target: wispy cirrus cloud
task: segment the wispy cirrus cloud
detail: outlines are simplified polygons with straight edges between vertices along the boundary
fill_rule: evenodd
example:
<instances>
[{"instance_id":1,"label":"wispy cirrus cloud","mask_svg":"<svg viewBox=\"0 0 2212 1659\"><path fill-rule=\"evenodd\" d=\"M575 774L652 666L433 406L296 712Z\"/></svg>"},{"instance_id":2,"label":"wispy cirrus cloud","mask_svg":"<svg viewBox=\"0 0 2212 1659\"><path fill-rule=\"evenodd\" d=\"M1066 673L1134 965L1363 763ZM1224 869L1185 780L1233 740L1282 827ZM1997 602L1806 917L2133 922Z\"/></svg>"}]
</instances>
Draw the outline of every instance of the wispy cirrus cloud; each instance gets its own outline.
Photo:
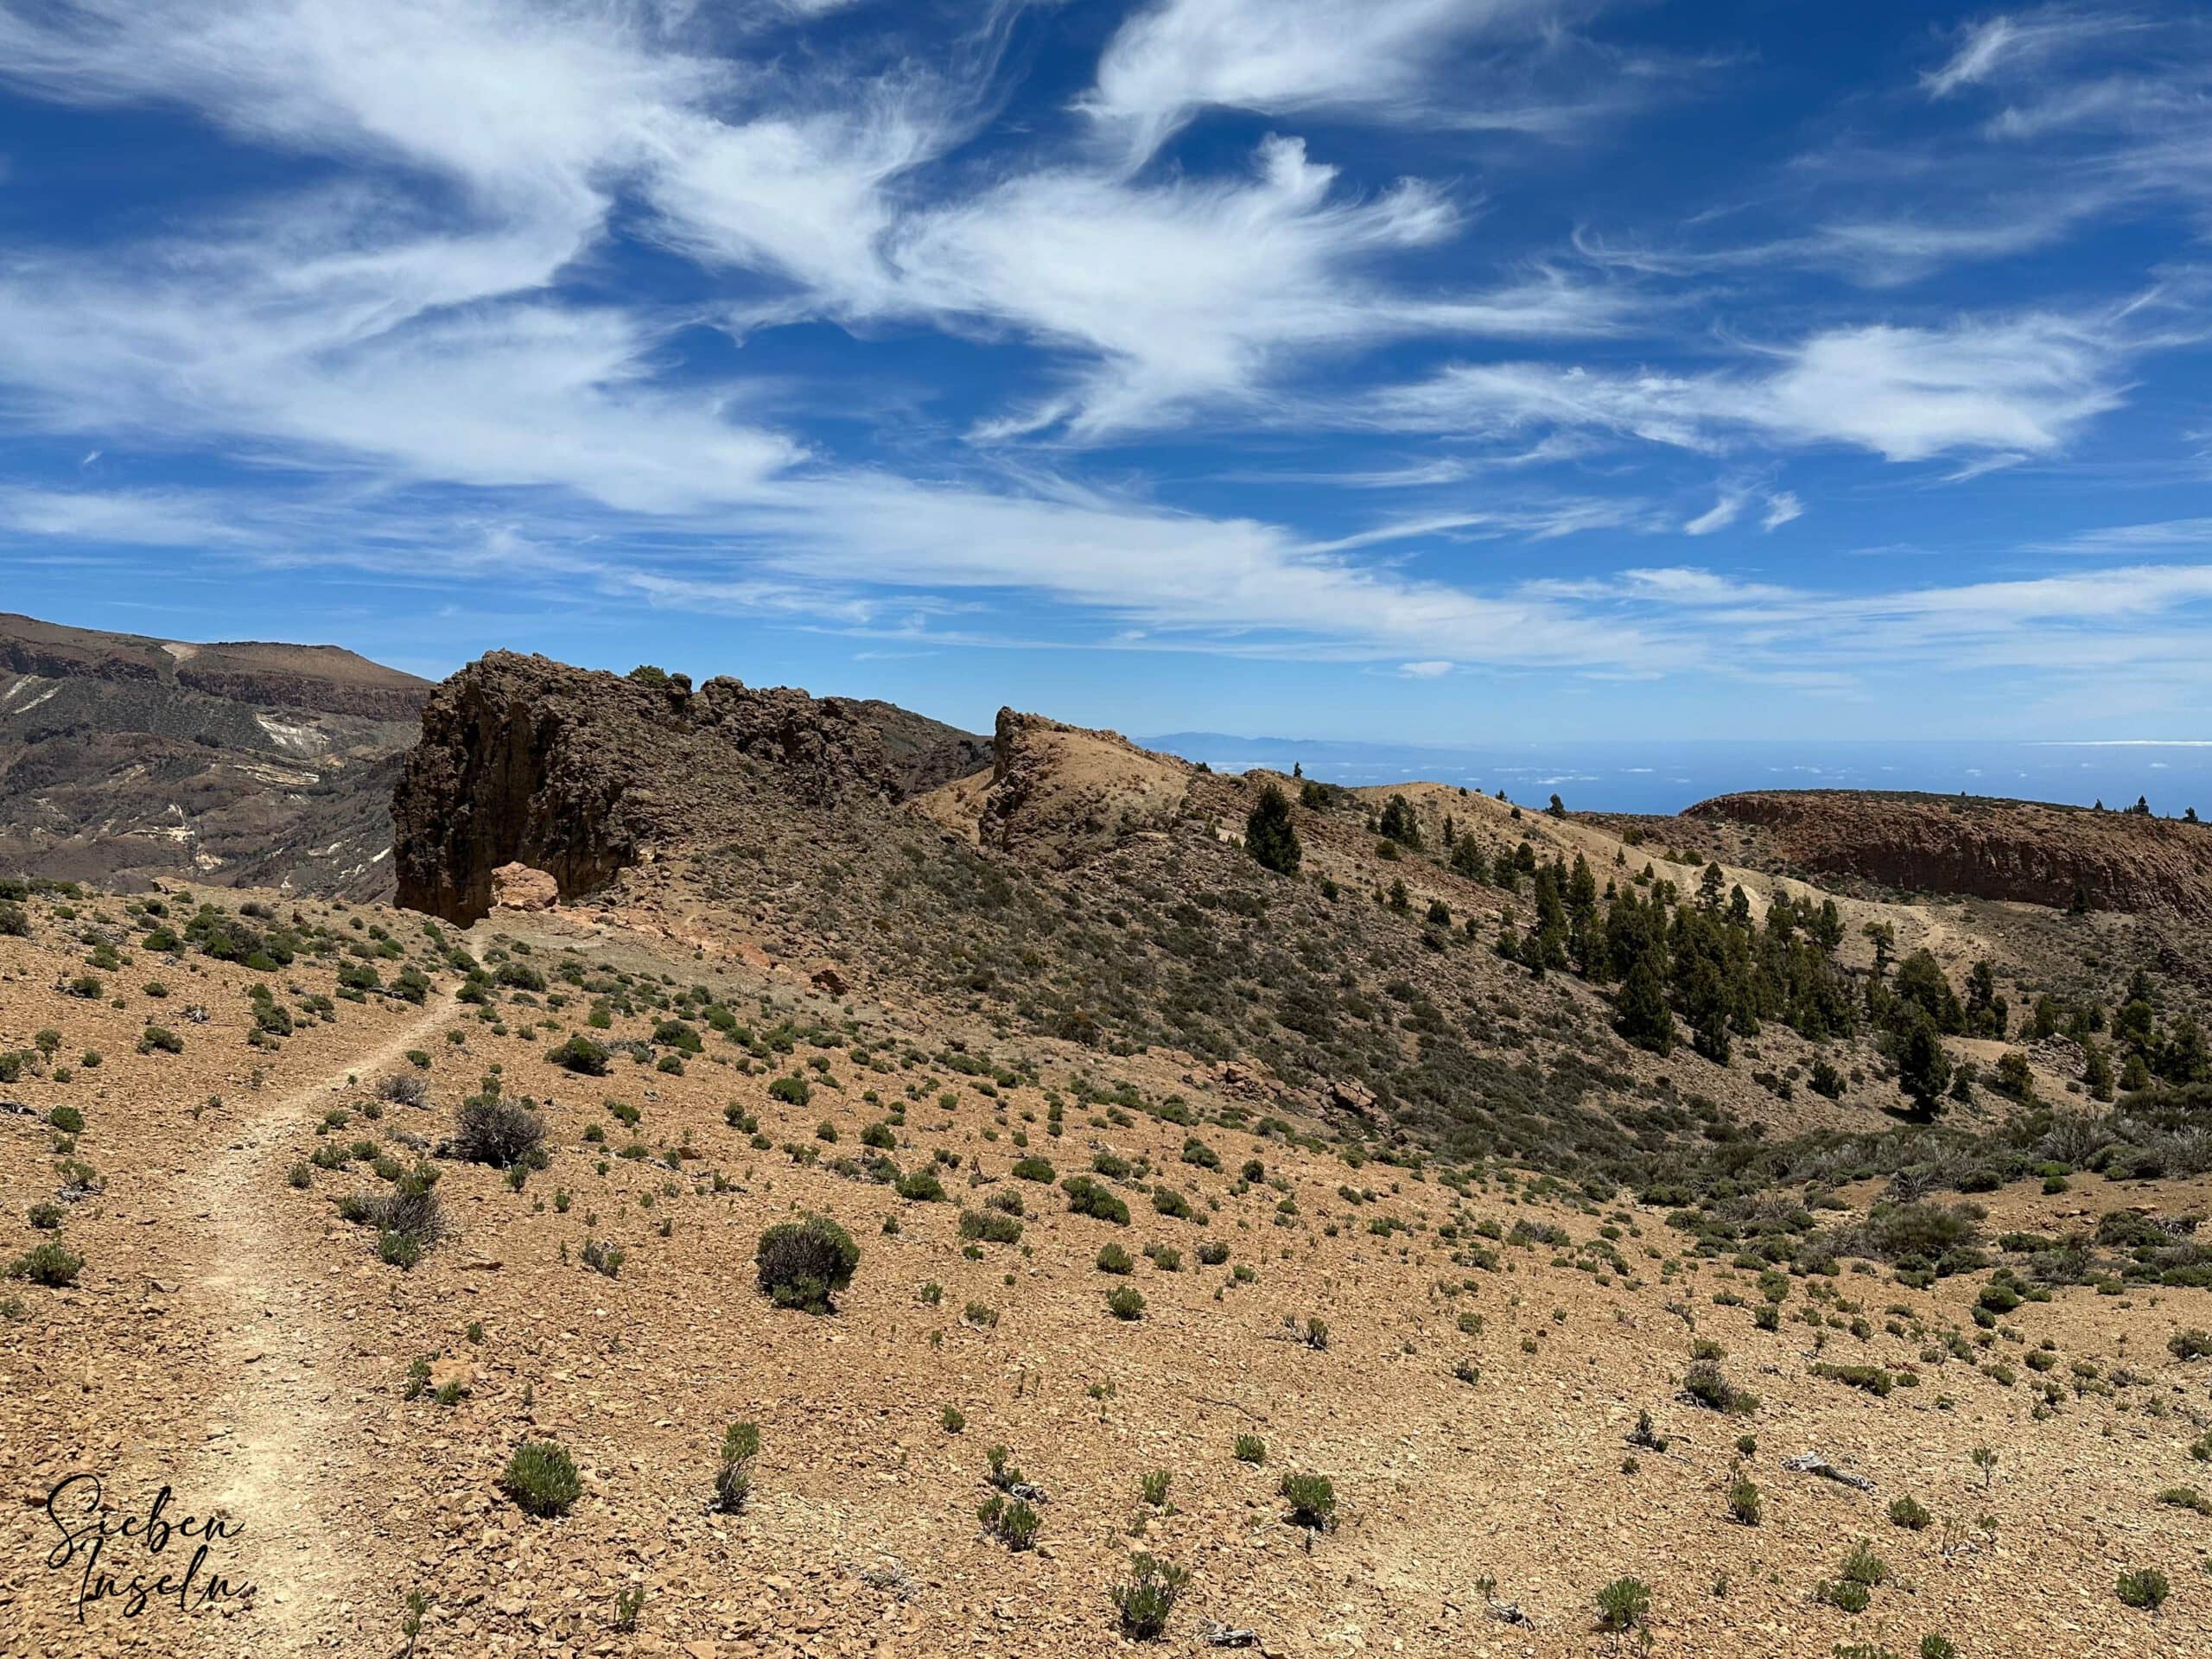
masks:
<instances>
[{"instance_id":1,"label":"wispy cirrus cloud","mask_svg":"<svg viewBox=\"0 0 2212 1659\"><path fill-rule=\"evenodd\" d=\"M1618 291L1545 273L1485 292L1415 298L1373 277L1375 262L1395 251L1435 245L1458 229L1458 214L1437 193L1409 181L1371 199L1339 194L1335 169L1313 162L1299 141L1277 137L1262 145L1251 179L1135 186L1084 171L1031 174L979 198L918 216L893 239L903 302L927 311L998 323L1090 360L1066 392L991 429L994 437L1063 425L1079 436L1096 436L1174 419L1210 401L1248 399L1265 391L1285 359L1398 337L1465 334L1499 339L1585 337L1619 327L1629 303Z\"/></svg>"},{"instance_id":2,"label":"wispy cirrus cloud","mask_svg":"<svg viewBox=\"0 0 2212 1659\"><path fill-rule=\"evenodd\" d=\"M1081 108L1141 163L1185 122L1206 109L1225 108L1271 115L1332 111L1441 125L1555 132L1607 101L1587 92L1570 95L1542 80L1544 61L1572 49L1571 23L1596 9L1595 0L1157 0L1127 20L1107 47ZM1633 90L1635 76L1616 78L1614 96Z\"/></svg>"},{"instance_id":3,"label":"wispy cirrus cloud","mask_svg":"<svg viewBox=\"0 0 2212 1659\"><path fill-rule=\"evenodd\" d=\"M2090 419L2118 404L2119 340L2107 322L2037 315L2007 320L1977 320L1936 328L1879 324L1827 331L1763 355L1751 369L1698 373L1589 370L1528 362L1459 364L1377 396L1374 416L1385 423L1479 437L1519 434L1532 429L1590 429L1678 448L1718 453L1754 440L1791 446L1850 445L1899 462L1992 450L2048 453L2060 448Z\"/></svg>"}]
</instances>

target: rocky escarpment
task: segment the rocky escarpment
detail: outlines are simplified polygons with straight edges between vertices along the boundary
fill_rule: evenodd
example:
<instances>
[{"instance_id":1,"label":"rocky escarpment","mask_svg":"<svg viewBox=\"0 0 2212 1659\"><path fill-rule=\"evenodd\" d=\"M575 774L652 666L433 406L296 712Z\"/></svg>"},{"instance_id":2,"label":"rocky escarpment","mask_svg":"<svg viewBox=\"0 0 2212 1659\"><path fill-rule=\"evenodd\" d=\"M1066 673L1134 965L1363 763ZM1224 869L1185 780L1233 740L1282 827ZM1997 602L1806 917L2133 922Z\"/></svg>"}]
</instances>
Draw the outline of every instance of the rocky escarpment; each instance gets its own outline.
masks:
<instances>
[{"instance_id":1,"label":"rocky escarpment","mask_svg":"<svg viewBox=\"0 0 2212 1659\"><path fill-rule=\"evenodd\" d=\"M390 893L388 804L397 755L412 741L429 683L336 647L252 643L194 644L65 626L0 614L0 871L134 883L163 875L375 898Z\"/></svg>"},{"instance_id":2,"label":"rocky escarpment","mask_svg":"<svg viewBox=\"0 0 2212 1659\"><path fill-rule=\"evenodd\" d=\"M1689 807L1683 817L1696 822L1750 826L1770 857L1816 875L1851 875L1890 888L2130 912L2167 912L2195 918L2212 918L2212 827L2167 819L2051 804L1973 798L1857 791L1777 791L1726 795Z\"/></svg>"},{"instance_id":3,"label":"rocky escarpment","mask_svg":"<svg viewBox=\"0 0 2212 1659\"><path fill-rule=\"evenodd\" d=\"M819 810L849 798L893 802L975 754L979 740L899 709L836 698L817 699L793 688L751 689L734 678L715 677L695 690L681 676L644 681L569 667L541 657L490 652L437 689L395 791L393 813L399 902L448 919L472 922L491 908L494 871L514 861L550 874L563 900L599 891L623 870L673 847L741 834L794 800Z\"/></svg>"}]
</instances>

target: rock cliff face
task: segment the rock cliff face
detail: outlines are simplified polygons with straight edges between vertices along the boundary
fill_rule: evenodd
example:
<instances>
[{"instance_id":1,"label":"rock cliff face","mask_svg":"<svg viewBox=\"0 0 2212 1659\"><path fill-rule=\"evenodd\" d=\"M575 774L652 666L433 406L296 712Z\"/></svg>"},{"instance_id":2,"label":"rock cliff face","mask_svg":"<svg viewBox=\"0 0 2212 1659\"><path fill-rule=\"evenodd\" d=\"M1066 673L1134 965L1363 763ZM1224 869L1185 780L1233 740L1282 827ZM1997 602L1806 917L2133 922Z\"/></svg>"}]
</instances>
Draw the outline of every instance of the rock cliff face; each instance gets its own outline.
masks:
<instances>
[{"instance_id":1,"label":"rock cliff face","mask_svg":"<svg viewBox=\"0 0 2212 1659\"><path fill-rule=\"evenodd\" d=\"M245 643L194 644L60 626L20 616L0 615L0 870L125 883L163 875L375 898L390 894L388 803L398 753L411 742L429 684L336 647Z\"/></svg>"},{"instance_id":2,"label":"rock cliff face","mask_svg":"<svg viewBox=\"0 0 2212 1659\"><path fill-rule=\"evenodd\" d=\"M981 740L885 705L817 698L791 688L756 689L718 677L695 691L679 677L652 685L534 657L493 652L444 683L433 696L395 791L393 810L399 903L449 919L472 922L491 908L494 871L512 861L550 874L563 900L594 892L660 849L743 833L763 810L795 799L821 810L851 797L893 802L974 756Z\"/></svg>"},{"instance_id":3,"label":"rock cliff face","mask_svg":"<svg viewBox=\"0 0 2212 1659\"><path fill-rule=\"evenodd\" d=\"M1754 826L1774 856L1815 874L1854 876L1894 888L2065 906L2079 902L2094 908L2212 918L2212 827L2121 813L2024 802L1913 794L1849 791L1789 791L1729 794L1689 807L1686 818Z\"/></svg>"}]
</instances>

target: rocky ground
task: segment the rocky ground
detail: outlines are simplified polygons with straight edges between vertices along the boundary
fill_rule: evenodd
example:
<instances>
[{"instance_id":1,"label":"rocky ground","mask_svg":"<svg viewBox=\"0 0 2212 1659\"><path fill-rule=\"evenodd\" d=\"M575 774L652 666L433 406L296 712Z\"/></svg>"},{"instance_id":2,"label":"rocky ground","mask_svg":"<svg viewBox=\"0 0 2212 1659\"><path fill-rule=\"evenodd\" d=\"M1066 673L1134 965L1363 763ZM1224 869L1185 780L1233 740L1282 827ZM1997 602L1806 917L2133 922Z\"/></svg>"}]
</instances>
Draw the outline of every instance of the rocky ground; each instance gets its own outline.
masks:
<instances>
[{"instance_id":1,"label":"rocky ground","mask_svg":"<svg viewBox=\"0 0 2212 1659\"><path fill-rule=\"evenodd\" d=\"M268 969L144 944L162 923L116 898L44 894L25 903L28 937L0 937L0 1052L19 1055L0 1115L0 1262L54 1240L82 1263L69 1284L0 1283L0 1652L396 1655L416 1594L421 1655L1002 1655L1121 1651L1113 1592L1141 1550L1189 1573L1160 1649L1198 1653L1217 1626L1275 1654L1585 1655L1630 1649L1718 1655L1960 1655L2197 1654L2212 1640L2211 1522L2159 1494L2212 1491L2212 1370L2174 1338L2212 1325L2212 1292L2107 1279L1974 1316L1986 1271L1911 1286L1873 1260L1788 1273L1708 1249L1624 1191L1603 1199L1503 1164L1371 1163L1324 1122L1227 1086L1216 1069L1162 1048L1122 1057L750 965L579 915L499 910L464 933L379 906L271 903L295 959ZM255 1591L194 1609L78 1600L83 1560L52 1568L48 1490L97 1473L113 1526L171 1487L168 1515L228 1518L200 1568ZM2207 1180L2114 1183L2078 1173L2057 1192L2019 1183L1979 1197L1984 1236L2093 1229L2107 1213L2202 1214ZM773 1306L753 1260L766 1227L810 1211L849 1228L861 1259L830 1316ZM543 1124L543 1166L512 1171L438 1154L488 1079ZM428 1159L446 1230L407 1268L340 1201L392 1191ZM501 1486L511 1453L543 1439L573 1455L581 1491L563 1516L526 1514ZM1012 1550L980 1523L995 1445L1043 1494L1033 1548ZM749 1503L715 1508L717 1450L732 1422L759 1426ZM1695 1343L1756 1405L1727 1414L1688 1398ZM1286 1474L1329 1478L1333 1525L1297 1525L1280 1488ZM181 1571L189 1551L111 1538L100 1571ZM1127 1224L1073 1211L1059 1181L1086 1173L1128 1207ZM1649 1595L1624 1631L1601 1630L1600 1590L1632 1577ZM1859 1611L1838 1576L1860 1539L1884 1567ZM575 1034L607 1049L606 1076L579 1075L547 1058ZM2163 1573L2162 1611L2122 1605L2121 1573ZM1872 1180L1836 1190L1824 1227L1881 1199ZM1786 1466L1813 1452L1872 1491ZM1814 1368L1878 1367L1886 1395ZM1759 1489L1756 1526L1730 1514L1737 1479ZM212 896L172 892L169 923Z\"/></svg>"}]
</instances>

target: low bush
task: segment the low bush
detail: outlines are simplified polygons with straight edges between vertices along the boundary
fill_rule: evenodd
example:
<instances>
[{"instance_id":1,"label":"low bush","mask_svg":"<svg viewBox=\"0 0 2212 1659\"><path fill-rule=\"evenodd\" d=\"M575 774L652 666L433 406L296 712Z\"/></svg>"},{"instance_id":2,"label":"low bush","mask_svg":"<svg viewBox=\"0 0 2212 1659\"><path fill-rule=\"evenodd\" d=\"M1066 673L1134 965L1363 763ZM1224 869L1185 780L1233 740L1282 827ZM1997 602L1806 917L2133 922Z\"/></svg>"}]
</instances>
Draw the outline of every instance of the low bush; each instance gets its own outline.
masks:
<instances>
[{"instance_id":1,"label":"low bush","mask_svg":"<svg viewBox=\"0 0 2212 1659\"><path fill-rule=\"evenodd\" d=\"M1596 1593L1599 1627L1607 1631L1624 1632L1643 1624L1649 1617L1651 1601L1649 1586L1634 1577L1622 1577L1605 1585Z\"/></svg>"},{"instance_id":2,"label":"low bush","mask_svg":"<svg viewBox=\"0 0 2212 1659\"><path fill-rule=\"evenodd\" d=\"M2171 1585L2163 1572L2154 1567L2126 1571L2119 1576L2116 1586L2117 1598L2126 1606L2156 1612L2171 1595Z\"/></svg>"},{"instance_id":3,"label":"low bush","mask_svg":"<svg viewBox=\"0 0 2212 1659\"><path fill-rule=\"evenodd\" d=\"M1148 1554L1139 1553L1132 1557L1130 1580L1115 1586L1111 1592L1122 1632L1135 1641L1153 1641L1164 1634L1171 1612L1188 1576L1184 1569L1159 1560Z\"/></svg>"},{"instance_id":4,"label":"low bush","mask_svg":"<svg viewBox=\"0 0 2212 1659\"><path fill-rule=\"evenodd\" d=\"M832 1296L850 1284L857 1268L861 1251L849 1232L833 1220L809 1215L798 1220L778 1224L764 1231L755 1252L760 1286L779 1306L798 1308L815 1315L834 1313Z\"/></svg>"},{"instance_id":5,"label":"low bush","mask_svg":"<svg viewBox=\"0 0 2212 1659\"><path fill-rule=\"evenodd\" d=\"M545 1132L543 1118L523 1104L503 1098L493 1089L467 1098L459 1109L452 1148L454 1155L466 1161L500 1167L535 1164L541 1154Z\"/></svg>"},{"instance_id":6,"label":"low bush","mask_svg":"<svg viewBox=\"0 0 2212 1659\"><path fill-rule=\"evenodd\" d=\"M582 1493L582 1481L572 1459L557 1441L523 1441L511 1456L499 1481L503 1491L525 1512L540 1516L556 1516L566 1514Z\"/></svg>"},{"instance_id":7,"label":"low bush","mask_svg":"<svg viewBox=\"0 0 2212 1659\"><path fill-rule=\"evenodd\" d=\"M1291 1506L1290 1522L1315 1530L1327 1530L1335 1525L1337 1500L1331 1480L1324 1476L1286 1472L1281 1478L1277 1491Z\"/></svg>"},{"instance_id":8,"label":"low bush","mask_svg":"<svg viewBox=\"0 0 2212 1659\"><path fill-rule=\"evenodd\" d=\"M45 1287L60 1288L73 1285L85 1264L83 1257L71 1251L57 1239L48 1239L40 1242L6 1268L7 1278L25 1280Z\"/></svg>"}]
</instances>

